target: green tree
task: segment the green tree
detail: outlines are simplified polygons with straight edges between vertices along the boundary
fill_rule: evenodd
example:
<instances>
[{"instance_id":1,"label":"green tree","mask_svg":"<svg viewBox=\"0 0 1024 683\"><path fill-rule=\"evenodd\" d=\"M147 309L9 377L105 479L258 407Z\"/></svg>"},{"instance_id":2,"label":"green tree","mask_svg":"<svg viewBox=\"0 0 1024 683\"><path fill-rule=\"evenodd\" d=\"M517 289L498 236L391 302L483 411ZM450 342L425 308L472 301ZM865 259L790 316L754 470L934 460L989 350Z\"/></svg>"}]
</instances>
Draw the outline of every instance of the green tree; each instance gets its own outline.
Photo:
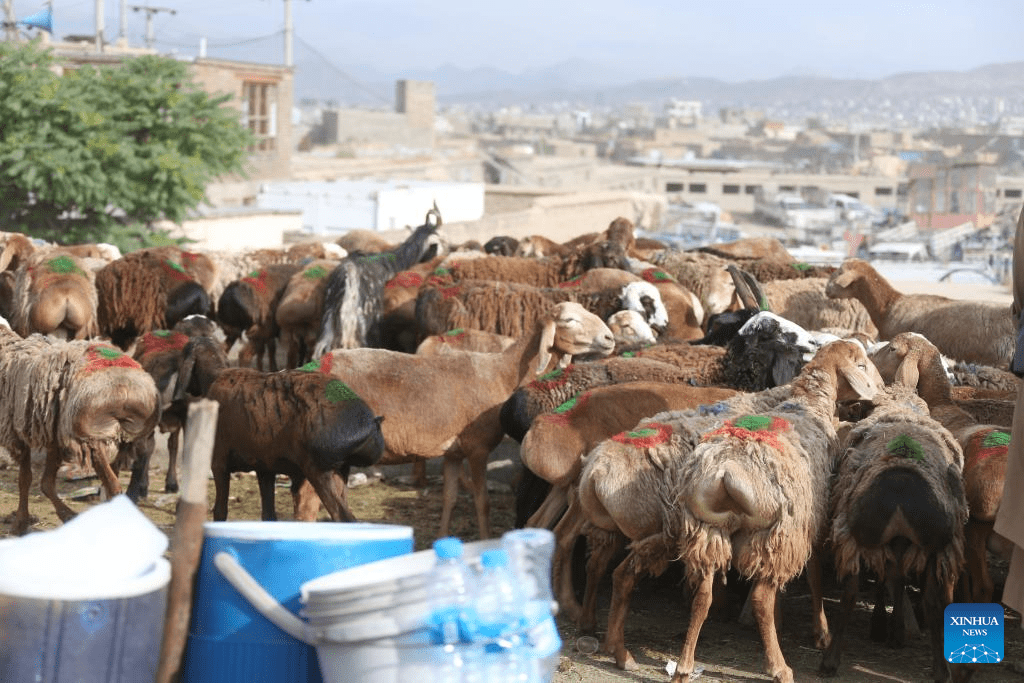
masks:
<instances>
[{"instance_id":1,"label":"green tree","mask_svg":"<svg viewBox=\"0 0 1024 683\"><path fill-rule=\"evenodd\" d=\"M0 230L17 231L57 242L118 241L117 236L133 235L145 241L150 222L163 218L179 222L204 199L206 185L219 174L240 173L252 136L239 120L237 110L222 106L230 96L213 97L193 85L186 63L155 56L131 58L109 68L85 66L56 75L54 57L34 43L0 45Z\"/></svg>"}]
</instances>

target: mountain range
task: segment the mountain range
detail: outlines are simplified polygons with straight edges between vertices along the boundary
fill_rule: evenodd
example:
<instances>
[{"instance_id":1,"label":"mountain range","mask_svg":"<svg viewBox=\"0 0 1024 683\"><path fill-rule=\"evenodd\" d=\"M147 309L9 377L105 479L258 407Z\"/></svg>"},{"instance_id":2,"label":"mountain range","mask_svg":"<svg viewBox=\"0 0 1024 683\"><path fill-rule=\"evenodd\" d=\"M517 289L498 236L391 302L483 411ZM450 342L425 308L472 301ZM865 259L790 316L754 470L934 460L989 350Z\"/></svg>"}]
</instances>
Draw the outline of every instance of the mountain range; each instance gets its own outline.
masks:
<instances>
[{"instance_id":1,"label":"mountain range","mask_svg":"<svg viewBox=\"0 0 1024 683\"><path fill-rule=\"evenodd\" d=\"M431 70L413 70L400 74L384 74L367 65L355 65L342 70L313 57L296 62L295 101L306 99L334 102L341 106L390 106L394 99L394 81L400 79L434 81L439 107L457 106L489 109L513 105L526 105L548 109L554 105L575 107L618 106L632 102L659 104L669 98L703 101L707 107L732 106L758 107L835 104L892 106L896 103L1003 100L1008 112L1024 103L1024 62L992 64L965 71L902 72L878 79L848 79L809 75L789 75L766 80L730 82L713 78L683 77L636 80L610 66L575 59L545 68L513 73L489 67L467 69L448 64Z\"/></svg>"}]
</instances>

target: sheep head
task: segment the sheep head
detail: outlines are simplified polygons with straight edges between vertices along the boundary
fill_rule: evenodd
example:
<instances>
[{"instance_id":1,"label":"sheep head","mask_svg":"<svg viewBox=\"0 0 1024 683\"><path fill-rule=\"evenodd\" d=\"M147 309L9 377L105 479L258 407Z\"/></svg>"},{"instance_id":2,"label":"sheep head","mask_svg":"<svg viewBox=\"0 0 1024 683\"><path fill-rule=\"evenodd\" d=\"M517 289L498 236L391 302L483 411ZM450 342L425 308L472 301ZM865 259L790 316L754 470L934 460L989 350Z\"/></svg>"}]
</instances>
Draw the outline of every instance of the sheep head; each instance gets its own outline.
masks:
<instances>
[{"instance_id":1,"label":"sheep head","mask_svg":"<svg viewBox=\"0 0 1024 683\"><path fill-rule=\"evenodd\" d=\"M552 308L541 331L536 374L541 375L548 367L553 355L558 355L557 367L564 368L571 364L572 356L586 353L596 353L602 356L608 356L614 348L615 342L612 332L600 318L576 302L562 302Z\"/></svg>"},{"instance_id":2,"label":"sheep head","mask_svg":"<svg viewBox=\"0 0 1024 683\"><path fill-rule=\"evenodd\" d=\"M877 276L870 264L860 259L851 258L844 261L840 267L830 278L826 285L825 292L828 298L857 298L858 285L873 273Z\"/></svg>"},{"instance_id":3,"label":"sheep head","mask_svg":"<svg viewBox=\"0 0 1024 683\"><path fill-rule=\"evenodd\" d=\"M668 314L663 302L660 292L655 285L645 281L629 283L623 287L620 296L620 305L625 309L632 310L642 314L647 323L658 332L664 331L668 324Z\"/></svg>"},{"instance_id":4,"label":"sheep head","mask_svg":"<svg viewBox=\"0 0 1024 683\"><path fill-rule=\"evenodd\" d=\"M905 332L897 335L890 341L873 352L870 357L885 381L905 386L918 391L924 383L929 390L925 393L932 393L937 389L948 398L949 394L949 381L938 349L923 335L912 332Z\"/></svg>"},{"instance_id":5,"label":"sheep head","mask_svg":"<svg viewBox=\"0 0 1024 683\"><path fill-rule=\"evenodd\" d=\"M805 366L804 371L812 367L833 367L838 382L837 401L861 400L871 400L885 388L885 384L876 367L868 358L866 351L857 341L841 340L826 345L817 353L812 361Z\"/></svg>"},{"instance_id":6,"label":"sheep head","mask_svg":"<svg viewBox=\"0 0 1024 683\"><path fill-rule=\"evenodd\" d=\"M654 331L641 314L633 310L621 310L611 315L608 319L607 323L614 336L617 345L630 344L653 344L657 341Z\"/></svg>"}]
</instances>

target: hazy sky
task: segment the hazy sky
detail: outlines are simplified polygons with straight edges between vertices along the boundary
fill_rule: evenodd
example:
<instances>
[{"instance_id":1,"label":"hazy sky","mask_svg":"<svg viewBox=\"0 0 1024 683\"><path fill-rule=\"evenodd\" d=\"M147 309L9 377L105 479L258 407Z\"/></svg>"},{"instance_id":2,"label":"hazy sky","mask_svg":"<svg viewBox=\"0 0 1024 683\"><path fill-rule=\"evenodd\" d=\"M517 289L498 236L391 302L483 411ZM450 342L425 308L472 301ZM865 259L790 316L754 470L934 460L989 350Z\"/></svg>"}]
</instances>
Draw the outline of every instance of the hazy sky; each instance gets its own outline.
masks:
<instances>
[{"instance_id":1,"label":"hazy sky","mask_svg":"<svg viewBox=\"0 0 1024 683\"><path fill-rule=\"evenodd\" d=\"M431 2L409 0L292 0L296 36L340 66L369 65L386 74L400 76L402 71L452 64L464 68L491 66L515 73L578 58L604 65L610 72L638 76L702 76L738 81L792 74L874 78L904 71L969 69L986 64L1024 60L1024 41L1020 40L1021 4L1014 0L987 0L924 2L765 0L729 0L725 2L670 0L513 0L499 3L474 0ZM201 35L207 36L212 56L217 47L280 32L284 24L284 0L130 0L127 4L177 9L177 14L155 14L154 29L159 48L194 55ZM53 0L55 36L93 32L95 0ZM104 0L108 41L117 38L120 22L120 0ZM141 44L145 32L144 13L128 10L128 35L133 44ZM44 7L42 0L13 0L19 19ZM269 38L262 46L274 49Z\"/></svg>"}]
</instances>

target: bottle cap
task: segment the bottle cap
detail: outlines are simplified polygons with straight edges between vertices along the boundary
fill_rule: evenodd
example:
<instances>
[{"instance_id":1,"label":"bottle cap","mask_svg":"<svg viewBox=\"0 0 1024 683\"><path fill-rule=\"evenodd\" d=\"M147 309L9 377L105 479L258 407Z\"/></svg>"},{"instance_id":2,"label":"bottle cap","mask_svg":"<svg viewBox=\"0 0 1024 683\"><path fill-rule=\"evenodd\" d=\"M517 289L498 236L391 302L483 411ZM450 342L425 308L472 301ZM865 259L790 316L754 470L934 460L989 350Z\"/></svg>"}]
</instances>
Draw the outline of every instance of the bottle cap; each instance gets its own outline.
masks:
<instances>
[{"instance_id":1,"label":"bottle cap","mask_svg":"<svg viewBox=\"0 0 1024 683\"><path fill-rule=\"evenodd\" d=\"M436 540L433 544L433 548L438 559L457 559L462 557L463 553L463 544L461 540L455 537L447 537Z\"/></svg>"},{"instance_id":2,"label":"bottle cap","mask_svg":"<svg viewBox=\"0 0 1024 683\"><path fill-rule=\"evenodd\" d=\"M485 568L504 567L508 565L509 559L507 552L502 549L491 549L483 552L480 557L481 564Z\"/></svg>"}]
</instances>

